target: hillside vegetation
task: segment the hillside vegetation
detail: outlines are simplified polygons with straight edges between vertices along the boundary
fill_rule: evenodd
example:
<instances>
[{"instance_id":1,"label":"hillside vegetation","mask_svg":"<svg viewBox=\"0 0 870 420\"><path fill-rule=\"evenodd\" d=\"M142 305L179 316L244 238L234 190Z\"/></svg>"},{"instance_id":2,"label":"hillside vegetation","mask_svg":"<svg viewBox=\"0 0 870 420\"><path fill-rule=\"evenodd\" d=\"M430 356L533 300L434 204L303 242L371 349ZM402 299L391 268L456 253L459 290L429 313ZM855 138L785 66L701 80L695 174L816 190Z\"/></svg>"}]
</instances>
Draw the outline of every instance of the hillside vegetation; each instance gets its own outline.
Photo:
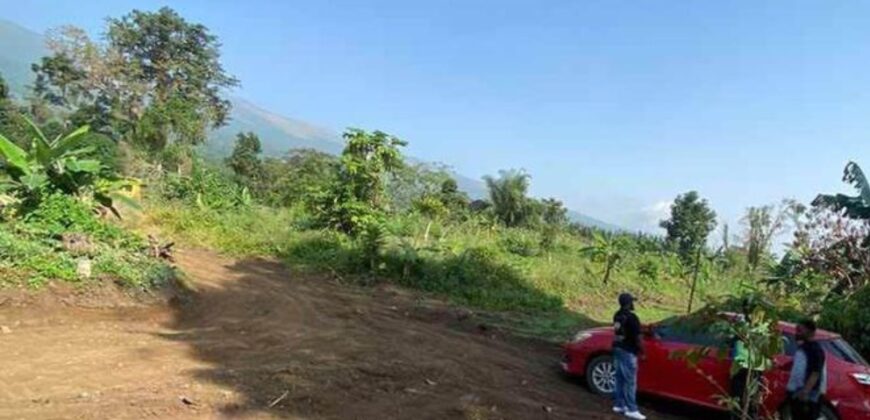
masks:
<instances>
[{"instance_id":1,"label":"hillside vegetation","mask_svg":"<svg viewBox=\"0 0 870 420\"><path fill-rule=\"evenodd\" d=\"M717 298L762 295L795 313L819 316L824 325L840 330L866 353L870 348L865 311L870 262L870 186L857 164L848 164L845 180L859 189L859 196L822 196L810 205L790 201L748 209L738 235L725 233L717 250L707 245L717 224L715 210L697 191L676 196L660 236L605 231L570 223L564 205L554 198L540 200L527 195L532 176L512 169L484 179L488 199L470 200L447 169L412 163L401 152L407 143L387 133L348 128L343 149L338 156L309 149L292 149L280 158L264 157L259 133L238 132L231 155L224 160L208 159L198 154L210 131L227 125L232 105L223 94L239 82L222 68L218 39L207 29L166 8L153 12L135 12L107 22L105 41L93 41L80 29L68 27L56 32L50 43L50 54L33 65L36 81L27 103L13 101L0 83L0 191L3 208L0 230L1 269L13 283L37 286L48 280L79 282L95 277L115 278L131 286L147 288L165 281L170 270L138 232L155 230L192 246L214 247L232 255L277 257L294 269L327 272L340 281L367 284L390 282L493 314L519 332L560 339L590 319L607 321L618 293L626 290L639 296L641 315L648 320L689 311ZM793 243L781 259L771 252L771 241L788 227L795 232ZM141 184L145 190L137 204L129 202Z\"/></svg>"}]
</instances>

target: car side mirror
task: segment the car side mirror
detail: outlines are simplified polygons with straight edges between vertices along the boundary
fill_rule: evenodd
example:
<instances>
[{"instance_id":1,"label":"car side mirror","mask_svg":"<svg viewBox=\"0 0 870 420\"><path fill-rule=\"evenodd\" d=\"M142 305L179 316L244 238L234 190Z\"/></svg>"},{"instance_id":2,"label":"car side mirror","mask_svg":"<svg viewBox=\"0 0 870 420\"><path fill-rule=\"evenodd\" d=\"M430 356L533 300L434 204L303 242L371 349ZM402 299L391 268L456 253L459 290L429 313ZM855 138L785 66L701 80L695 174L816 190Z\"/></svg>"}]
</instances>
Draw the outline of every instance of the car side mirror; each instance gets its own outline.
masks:
<instances>
[{"instance_id":1,"label":"car side mirror","mask_svg":"<svg viewBox=\"0 0 870 420\"><path fill-rule=\"evenodd\" d=\"M659 338L653 325L644 325L641 329L642 335L646 338L653 339L657 339Z\"/></svg>"}]
</instances>

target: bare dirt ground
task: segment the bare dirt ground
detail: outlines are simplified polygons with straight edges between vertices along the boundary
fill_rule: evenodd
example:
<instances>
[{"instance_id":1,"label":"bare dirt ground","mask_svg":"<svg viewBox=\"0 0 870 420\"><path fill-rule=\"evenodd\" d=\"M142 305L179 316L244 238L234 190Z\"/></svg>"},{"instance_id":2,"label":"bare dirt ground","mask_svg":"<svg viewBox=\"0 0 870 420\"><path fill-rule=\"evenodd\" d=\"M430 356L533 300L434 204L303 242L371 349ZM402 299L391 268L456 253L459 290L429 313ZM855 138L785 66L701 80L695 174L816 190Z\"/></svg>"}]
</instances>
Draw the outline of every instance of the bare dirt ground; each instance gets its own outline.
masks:
<instances>
[{"instance_id":1,"label":"bare dirt ground","mask_svg":"<svg viewBox=\"0 0 870 420\"><path fill-rule=\"evenodd\" d=\"M197 291L187 303L172 305L119 305L91 309L59 298L24 305L0 304L0 418L223 418L380 419L552 419L612 418L608 403L560 376L555 366L560 352L552 345L507 337L478 325L472 315L386 287L361 289L340 284L332 277L294 274L273 261L233 261L205 251L186 251L178 259ZM652 411L649 418L675 418Z\"/></svg>"}]
</instances>

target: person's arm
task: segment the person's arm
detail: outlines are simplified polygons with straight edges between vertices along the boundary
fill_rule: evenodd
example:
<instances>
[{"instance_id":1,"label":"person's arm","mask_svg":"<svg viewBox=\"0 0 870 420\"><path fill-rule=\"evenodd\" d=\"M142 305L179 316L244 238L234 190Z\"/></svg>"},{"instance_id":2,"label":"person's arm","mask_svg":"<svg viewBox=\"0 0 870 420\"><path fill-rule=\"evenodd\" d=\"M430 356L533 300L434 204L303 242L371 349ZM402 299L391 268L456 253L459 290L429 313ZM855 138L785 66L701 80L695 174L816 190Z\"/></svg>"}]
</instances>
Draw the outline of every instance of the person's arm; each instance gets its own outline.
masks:
<instances>
[{"instance_id":1,"label":"person's arm","mask_svg":"<svg viewBox=\"0 0 870 420\"><path fill-rule=\"evenodd\" d=\"M813 390L816 384L820 378L820 372L813 371L809 376L806 381L804 386L799 393L800 398L804 400L808 399L811 391Z\"/></svg>"}]
</instances>

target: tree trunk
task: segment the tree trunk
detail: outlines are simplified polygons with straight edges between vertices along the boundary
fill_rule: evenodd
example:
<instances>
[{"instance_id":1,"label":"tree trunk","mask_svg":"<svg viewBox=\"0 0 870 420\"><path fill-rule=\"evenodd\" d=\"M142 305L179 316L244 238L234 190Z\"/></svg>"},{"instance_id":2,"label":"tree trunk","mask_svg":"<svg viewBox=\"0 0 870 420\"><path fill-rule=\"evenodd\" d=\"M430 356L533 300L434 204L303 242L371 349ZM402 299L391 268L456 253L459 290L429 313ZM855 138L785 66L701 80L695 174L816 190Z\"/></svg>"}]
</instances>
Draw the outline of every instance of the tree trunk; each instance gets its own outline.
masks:
<instances>
[{"instance_id":1,"label":"tree trunk","mask_svg":"<svg viewBox=\"0 0 870 420\"><path fill-rule=\"evenodd\" d=\"M606 267L603 280L603 284L607 286L609 279L610 278L613 265L612 263L608 262L606 266Z\"/></svg>"},{"instance_id":2,"label":"tree trunk","mask_svg":"<svg viewBox=\"0 0 870 420\"><path fill-rule=\"evenodd\" d=\"M696 252L696 256L695 261L693 272L693 278L691 286L690 295L688 305L687 313L691 313L693 305L693 301L695 293L698 277L700 266L700 262L702 246L699 246Z\"/></svg>"},{"instance_id":3,"label":"tree trunk","mask_svg":"<svg viewBox=\"0 0 870 420\"><path fill-rule=\"evenodd\" d=\"M424 234L424 244L428 244L428 240L431 226L432 226L432 220L429 220L426 226L426 228Z\"/></svg>"}]
</instances>

